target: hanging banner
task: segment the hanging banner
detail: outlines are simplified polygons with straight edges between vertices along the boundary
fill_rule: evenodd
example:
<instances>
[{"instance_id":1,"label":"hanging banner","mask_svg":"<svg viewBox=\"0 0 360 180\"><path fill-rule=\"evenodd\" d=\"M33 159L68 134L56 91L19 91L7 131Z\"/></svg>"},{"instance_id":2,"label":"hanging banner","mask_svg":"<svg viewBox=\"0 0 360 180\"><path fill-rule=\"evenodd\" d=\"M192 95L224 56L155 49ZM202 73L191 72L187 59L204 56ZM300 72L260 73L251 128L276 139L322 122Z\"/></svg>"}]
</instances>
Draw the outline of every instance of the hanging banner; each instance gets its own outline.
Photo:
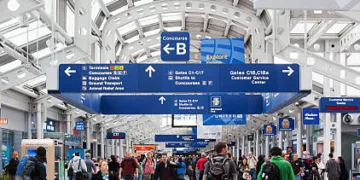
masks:
<instances>
[{"instance_id":1,"label":"hanging banner","mask_svg":"<svg viewBox=\"0 0 360 180\"><path fill-rule=\"evenodd\" d=\"M263 136L275 136L277 131L276 130L276 126L273 124L265 124L264 127L263 132Z\"/></svg>"},{"instance_id":2,"label":"hanging banner","mask_svg":"<svg viewBox=\"0 0 360 180\"><path fill-rule=\"evenodd\" d=\"M197 123L197 138L202 139L221 139L222 137L222 126L204 126L203 123L203 118L198 118Z\"/></svg>"},{"instance_id":3,"label":"hanging banner","mask_svg":"<svg viewBox=\"0 0 360 180\"><path fill-rule=\"evenodd\" d=\"M139 151L143 151L147 152L149 151L156 150L157 146L152 144L150 145L142 144L144 145L133 145L133 150L134 148L137 152Z\"/></svg>"},{"instance_id":4,"label":"hanging banner","mask_svg":"<svg viewBox=\"0 0 360 180\"><path fill-rule=\"evenodd\" d=\"M318 125L320 121L319 113L319 109L317 108L304 108L302 112L302 116L303 124L306 125Z\"/></svg>"},{"instance_id":5,"label":"hanging banner","mask_svg":"<svg viewBox=\"0 0 360 180\"><path fill-rule=\"evenodd\" d=\"M211 39L201 39L201 56L202 64L244 64L245 59L244 52L244 39L242 38L213 38Z\"/></svg>"},{"instance_id":6,"label":"hanging banner","mask_svg":"<svg viewBox=\"0 0 360 180\"><path fill-rule=\"evenodd\" d=\"M293 118L279 118L279 131L290 131L294 130L294 126L295 122Z\"/></svg>"},{"instance_id":7,"label":"hanging banner","mask_svg":"<svg viewBox=\"0 0 360 180\"><path fill-rule=\"evenodd\" d=\"M215 115L207 114L203 114L203 125L207 126L212 125L245 125L246 123L246 115L244 114L213 114Z\"/></svg>"},{"instance_id":8,"label":"hanging banner","mask_svg":"<svg viewBox=\"0 0 360 180\"><path fill-rule=\"evenodd\" d=\"M248 135L248 141L253 141L254 139L254 135Z\"/></svg>"},{"instance_id":9,"label":"hanging banner","mask_svg":"<svg viewBox=\"0 0 360 180\"><path fill-rule=\"evenodd\" d=\"M126 139L126 134L123 132L108 132L106 138L107 139Z\"/></svg>"}]
</instances>

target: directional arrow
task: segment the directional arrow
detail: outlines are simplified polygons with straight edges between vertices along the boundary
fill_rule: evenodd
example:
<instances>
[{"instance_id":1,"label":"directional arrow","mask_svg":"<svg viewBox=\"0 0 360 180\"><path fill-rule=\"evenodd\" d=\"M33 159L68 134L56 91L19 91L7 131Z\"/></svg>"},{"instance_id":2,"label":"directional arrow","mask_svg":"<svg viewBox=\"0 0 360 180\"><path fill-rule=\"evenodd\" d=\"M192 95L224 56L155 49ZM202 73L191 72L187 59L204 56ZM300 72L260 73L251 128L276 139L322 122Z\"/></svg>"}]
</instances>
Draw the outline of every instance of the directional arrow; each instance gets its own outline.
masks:
<instances>
[{"instance_id":1,"label":"directional arrow","mask_svg":"<svg viewBox=\"0 0 360 180\"><path fill-rule=\"evenodd\" d=\"M168 50L175 50L175 48L173 47L168 47L170 46L169 42L163 49L167 54L170 54L170 51Z\"/></svg>"},{"instance_id":2,"label":"directional arrow","mask_svg":"<svg viewBox=\"0 0 360 180\"><path fill-rule=\"evenodd\" d=\"M160 104L164 104L164 101L166 101L165 97L161 96L159 99L159 101L162 103Z\"/></svg>"},{"instance_id":3,"label":"directional arrow","mask_svg":"<svg viewBox=\"0 0 360 180\"><path fill-rule=\"evenodd\" d=\"M288 76L291 76L294 72L294 70L289 66L286 68L288 69L282 70L282 73L287 73Z\"/></svg>"},{"instance_id":4,"label":"directional arrow","mask_svg":"<svg viewBox=\"0 0 360 180\"><path fill-rule=\"evenodd\" d=\"M72 73L76 73L76 70L71 70L71 67L70 66L64 71L67 76L70 77Z\"/></svg>"},{"instance_id":5,"label":"directional arrow","mask_svg":"<svg viewBox=\"0 0 360 180\"><path fill-rule=\"evenodd\" d=\"M153 77L152 76L152 73L156 71L155 70L151 65L149 66L147 67L149 68L145 68L147 69L144 71L149 73L149 78Z\"/></svg>"}]
</instances>

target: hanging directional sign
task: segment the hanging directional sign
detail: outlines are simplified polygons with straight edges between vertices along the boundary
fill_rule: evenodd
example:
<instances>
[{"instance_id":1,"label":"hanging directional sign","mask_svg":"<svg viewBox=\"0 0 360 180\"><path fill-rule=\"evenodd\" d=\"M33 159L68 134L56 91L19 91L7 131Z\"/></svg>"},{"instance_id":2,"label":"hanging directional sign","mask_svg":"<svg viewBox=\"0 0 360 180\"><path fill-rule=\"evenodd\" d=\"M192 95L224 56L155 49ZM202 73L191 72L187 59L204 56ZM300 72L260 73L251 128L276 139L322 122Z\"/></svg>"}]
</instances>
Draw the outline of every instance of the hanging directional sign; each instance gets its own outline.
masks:
<instances>
[{"instance_id":1,"label":"hanging directional sign","mask_svg":"<svg viewBox=\"0 0 360 180\"><path fill-rule=\"evenodd\" d=\"M299 92L300 88L299 79L299 65L295 64L282 65L278 64L224 64L220 65L210 64L127 64L120 65L102 64L63 64L59 66L59 85L58 90L49 88L49 91L56 91L62 93L69 92L73 93L77 92L88 93L120 93L131 92L135 93L160 92L199 92L203 93L210 92Z\"/></svg>"},{"instance_id":2,"label":"hanging directional sign","mask_svg":"<svg viewBox=\"0 0 360 180\"><path fill-rule=\"evenodd\" d=\"M208 142L202 141L204 142L200 142L184 143L165 143L165 147L168 148L191 148L189 147L198 148L202 148L207 146L208 144Z\"/></svg>"},{"instance_id":3,"label":"hanging directional sign","mask_svg":"<svg viewBox=\"0 0 360 180\"><path fill-rule=\"evenodd\" d=\"M217 96L209 95L139 95L135 96L127 95L122 96L116 95L106 95L102 96L101 114L205 114L239 114L243 113L252 114L262 114L262 96L258 95L243 95L215 95ZM139 107L148 107L146 108L137 108ZM115 102L122 102L120 103L113 103Z\"/></svg>"},{"instance_id":4,"label":"hanging directional sign","mask_svg":"<svg viewBox=\"0 0 360 180\"><path fill-rule=\"evenodd\" d=\"M188 61L190 58L190 36L188 32L162 32L161 35L161 60L166 61Z\"/></svg>"},{"instance_id":5,"label":"hanging directional sign","mask_svg":"<svg viewBox=\"0 0 360 180\"><path fill-rule=\"evenodd\" d=\"M355 113L360 112L360 98L342 97L324 97L320 99L319 107L320 105L320 112L324 112L324 113L328 112L329 113Z\"/></svg>"},{"instance_id":6,"label":"hanging directional sign","mask_svg":"<svg viewBox=\"0 0 360 180\"><path fill-rule=\"evenodd\" d=\"M177 135L172 134L168 135L155 135L155 142L202 142L213 142L216 140L214 139L197 139L196 135Z\"/></svg>"},{"instance_id":7,"label":"hanging directional sign","mask_svg":"<svg viewBox=\"0 0 360 180\"><path fill-rule=\"evenodd\" d=\"M320 119L319 110L318 108L304 108L302 111L302 116L303 124L306 125L318 125L320 123Z\"/></svg>"},{"instance_id":8,"label":"hanging directional sign","mask_svg":"<svg viewBox=\"0 0 360 180\"><path fill-rule=\"evenodd\" d=\"M246 123L246 115L244 114L203 114L203 125L245 125Z\"/></svg>"},{"instance_id":9,"label":"hanging directional sign","mask_svg":"<svg viewBox=\"0 0 360 180\"><path fill-rule=\"evenodd\" d=\"M84 131L85 129L85 122L81 121L77 121L75 124L75 130L80 131Z\"/></svg>"},{"instance_id":10,"label":"hanging directional sign","mask_svg":"<svg viewBox=\"0 0 360 180\"><path fill-rule=\"evenodd\" d=\"M126 138L126 134L123 132L110 132L108 133L107 134L106 139L125 139Z\"/></svg>"}]
</instances>

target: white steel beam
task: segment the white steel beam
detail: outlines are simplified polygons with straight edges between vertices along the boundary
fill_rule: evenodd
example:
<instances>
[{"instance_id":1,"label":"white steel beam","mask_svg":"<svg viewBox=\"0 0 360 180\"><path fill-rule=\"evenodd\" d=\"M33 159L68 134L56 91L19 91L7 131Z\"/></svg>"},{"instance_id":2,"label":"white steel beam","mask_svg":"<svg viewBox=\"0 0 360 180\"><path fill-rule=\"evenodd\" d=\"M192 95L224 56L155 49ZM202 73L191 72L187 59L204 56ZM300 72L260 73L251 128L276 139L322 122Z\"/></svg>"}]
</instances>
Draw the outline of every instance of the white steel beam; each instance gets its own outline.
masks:
<instances>
[{"instance_id":1,"label":"white steel beam","mask_svg":"<svg viewBox=\"0 0 360 180\"><path fill-rule=\"evenodd\" d=\"M237 6L239 4L239 0L233 0L233 6Z\"/></svg>"},{"instance_id":2,"label":"white steel beam","mask_svg":"<svg viewBox=\"0 0 360 180\"><path fill-rule=\"evenodd\" d=\"M47 108L49 108L58 104L62 103L62 101L50 95L42 95L42 96L37 98L34 102L37 103L44 103L42 104L46 105Z\"/></svg>"},{"instance_id":3,"label":"white steel beam","mask_svg":"<svg viewBox=\"0 0 360 180\"><path fill-rule=\"evenodd\" d=\"M135 24L139 33L140 38L141 37L145 37L144 36L143 30L138 20L135 20Z\"/></svg>"},{"instance_id":4,"label":"white steel beam","mask_svg":"<svg viewBox=\"0 0 360 180\"><path fill-rule=\"evenodd\" d=\"M127 0L128 6L130 8L134 6L134 4L133 0Z\"/></svg>"},{"instance_id":5,"label":"white steel beam","mask_svg":"<svg viewBox=\"0 0 360 180\"><path fill-rule=\"evenodd\" d=\"M107 18L111 17L110 16L110 13L108 9L105 5L103 1L101 0L97 0L97 1L100 6L100 7L104 13Z\"/></svg>"},{"instance_id":6,"label":"white steel beam","mask_svg":"<svg viewBox=\"0 0 360 180\"><path fill-rule=\"evenodd\" d=\"M160 32L163 32L164 30L164 26L162 16L161 14L158 14L159 24Z\"/></svg>"},{"instance_id":7,"label":"white steel beam","mask_svg":"<svg viewBox=\"0 0 360 180\"><path fill-rule=\"evenodd\" d=\"M226 25L223 35L225 37L227 37L230 30L230 28L232 24L232 20L228 19Z\"/></svg>"},{"instance_id":8,"label":"white steel beam","mask_svg":"<svg viewBox=\"0 0 360 180\"><path fill-rule=\"evenodd\" d=\"M186 17L185 12L181 12L181 17L182 15L181 22L182 20L181 26L183 27L180 29L184 31L186 28Z\"/></svg>"},{"instance_id":9,"label":"white steel beam","mask_svg":"<svg viewBox=\"0 0 360 180\"><path fill-rule=\"evenodd\" d=\"M307 45L307 47L311 46L312 45L325 33L337 22L333 20L324 20L326 21L321 21L317 26L313 28L309 34Z\"/></svg>"},{"instance_id":10,"label":"white steel beam","mask_svg":"<svg viewBox=\"0 0 360 180\"><path fill-rule=\"evenodd\" d=\"M355 70L337 63L332 61L330 61L311 52L307 52L307 56L305 56L304 49L298 48L292 45L290 45L282 51L275 55L286 59L292 63L296 63L302 66L308 66L307 62L310 58L314 63L312 66L313 71L335 80L342 83L358 89L360 89L360 73Z\"/></svg>"},{"instance_id":11,"label":"white steel beam","mask_svg":"<svg viewBox=\"0 0 360 180\"><path fill-rule=\"evenodd\" d=\"M204 17L203 32L206 32L208 27L209 18L209 14L207 13L205 13Z\"/></svg>"}]
</instances>

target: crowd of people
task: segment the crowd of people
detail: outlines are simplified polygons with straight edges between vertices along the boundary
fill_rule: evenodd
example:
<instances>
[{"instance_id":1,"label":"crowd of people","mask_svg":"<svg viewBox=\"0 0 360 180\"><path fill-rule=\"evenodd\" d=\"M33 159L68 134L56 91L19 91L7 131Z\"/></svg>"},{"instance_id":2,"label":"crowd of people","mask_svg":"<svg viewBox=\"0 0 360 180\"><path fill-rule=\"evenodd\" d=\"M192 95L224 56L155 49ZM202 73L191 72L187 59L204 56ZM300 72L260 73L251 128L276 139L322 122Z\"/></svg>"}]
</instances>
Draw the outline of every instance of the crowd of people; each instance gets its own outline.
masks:
<instances>
[{"instance_id":1,"label":"crowd of people","mask_svg":"<svg viewBox=\"0 0 360 180\"><path fill-rule=\"evenodd\" d=\"M320 180L324 179L325 171L330 180L348 180L349 176L345 166L343 158L339 156L336 161L332 153L329 154L329 160L324 164L321 160L322 155L320 154L311 158L300 159L298 155L293 153L291 147L284 153L281 148L275 147L270 150L270 156L266 158L263 154L256 157L250 151L247 156L244 155L237 159L229 153L226 142L218 142L215 147L214 153L208 154L204 153L184 156L169 156L165 153L163 154L154 154L150 151L145 155L137 157L131 156L131 153L126 153L124 158L113 155L108 159L96 158L91 159L90 153L85 154L85 159L80 158L80 153L75 153L73 157L65 164L66 171L70 180L142 180L185 180L185 176L190 180L252 180L256 179L261 180ZM7 175L6 180L24 179L41 180L46 179L46 151L44 147L39 147L36 152L36 157L25 156L19 161L17 152L13 152L13 156L9 163L4 170Z\"/></svg>"}]
</instances>

